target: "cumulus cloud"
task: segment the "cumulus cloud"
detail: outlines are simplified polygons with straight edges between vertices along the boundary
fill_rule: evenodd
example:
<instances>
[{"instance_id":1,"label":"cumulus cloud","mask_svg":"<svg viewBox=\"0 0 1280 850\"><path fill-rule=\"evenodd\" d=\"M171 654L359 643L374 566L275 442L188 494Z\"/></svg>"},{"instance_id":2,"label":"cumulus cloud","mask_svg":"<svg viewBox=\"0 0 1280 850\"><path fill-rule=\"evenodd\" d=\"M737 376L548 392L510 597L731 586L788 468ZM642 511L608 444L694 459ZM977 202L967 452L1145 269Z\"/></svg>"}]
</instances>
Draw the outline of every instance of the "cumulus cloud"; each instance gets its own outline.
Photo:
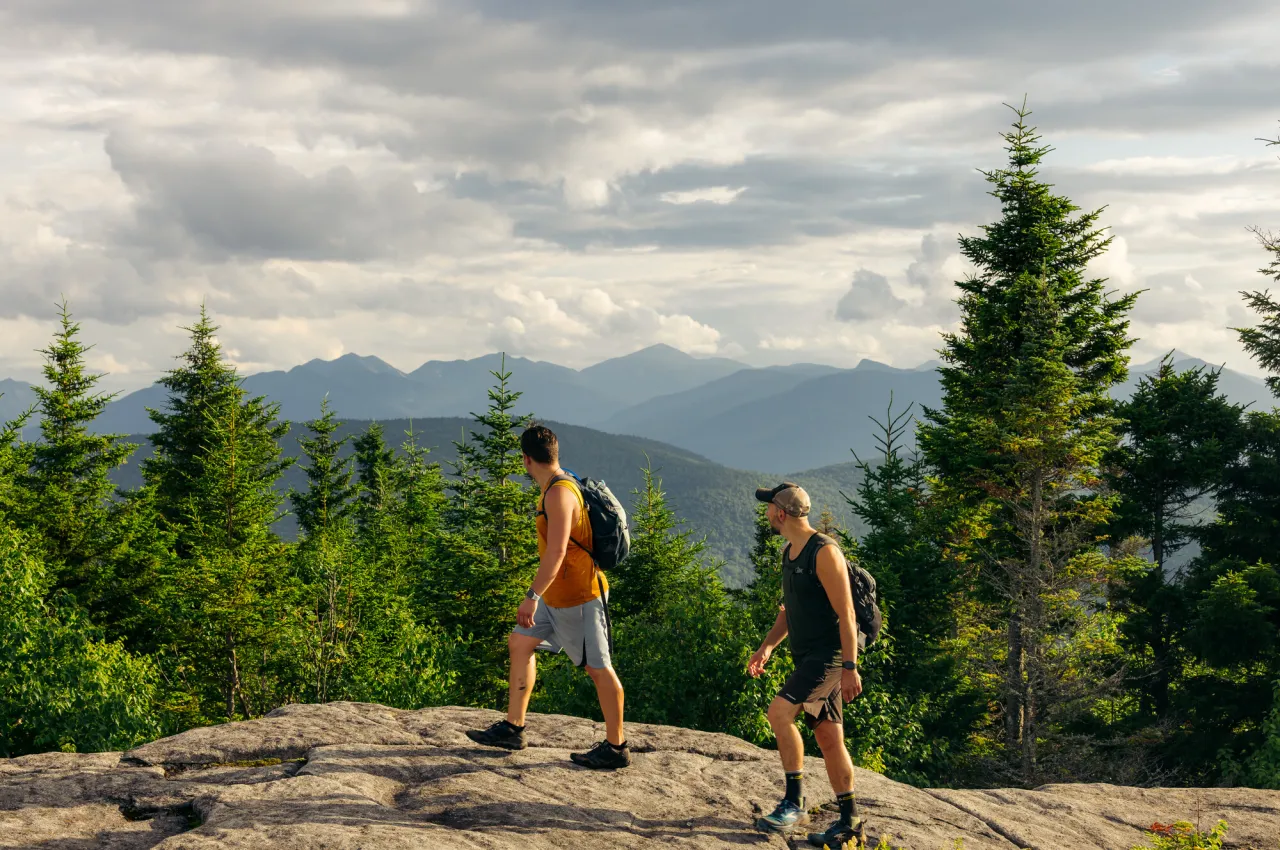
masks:
<instances>
[{"instance_id":1,"label":"cumulus cloud","mask_svg":"<svg viewBox=\"0 0 1280 850\"><path fill-rule=\"evenodd\" d=\"M922 237L919 254L907 267L905 276L907 283L918 291L920 318L925 321L933 320L948 325L960 317L955 301L958 294L954 283L963 276L964 268L955 238L945 239L928 232Z\"/></svg>"},{"instance_id":2,"label":"cumulus cloud","mask_svg":"<svg viewBox=\"0 0 1280 850\"><path fill-rule=\"evenodd\" d=\"M112 166L137 200L134 222L124 239L148 247L165 256L195 255L212 262L240 258L363 261L387 258L407 259L427 253L479 250L505 239L509 227L493 208L417 188L407 174L366 174L359 177L347 166L336 166L310 177L286 165L265 148L232 144L210 144L191 149L151 144L136 137L115 133L106 138L106 151Z\"/></svg>"},{"instance_id":3,"label":"cumulus cloud","mask_svg":"<svg viewBox=\"0 0 1280 850\"><path fill-rule=\"evenodd\" d=\"M1228 316L1262 261L1244 226L1280 222L1280 167L1253 138L1275 127L1266 85L1280 68L1270 35L1280 18L1273 2L1242 0L1227 7L1173 0L1155 17L1141 0L1090 0L1057 9L997 0L904 6L820 0L800 10L764 0L622 3L611 0L440 0L253 0L156 4L150 0L10 0L0 10L0 127L9 166L0 173L0 321L25 333L48 324L62 294L96 334L105 365L139 379L168 367L177 328L207 302L248 367L279 368L338 350L374 354L409 369L428 358L476 356L498 346L577 366L660 341L700 354L741 352L758 363L808 359L850 365L864 355L905 366L933 356L939 330L955 320L953 282L966 272L954 242L1000 214L977 169L1001 166L1005 107L1026 93L1048 143L1045 177L1086 208L1107 207L1103 222L1119 238L1098 267L1119 288L1146 288L1134 327L1160 341L1179 336L1207 360L1244 365ZM37 361L18 348L0 355L9 374L31 377Z\"/></svg>"},{"instance_id":4,"label":"cumulus cloud","mask_svg":"<svg viewBox=\"0 0 1280 850\"><path fill-rule=\"evenodd\" d=\"M849 291L844 294L836 305L836 318L842 321L853 322L884 318L897 312L905 306L906 302L896 296L889 284L888 278L883 275L861 268L854 275Z\"/></svg>"}]
</instances>

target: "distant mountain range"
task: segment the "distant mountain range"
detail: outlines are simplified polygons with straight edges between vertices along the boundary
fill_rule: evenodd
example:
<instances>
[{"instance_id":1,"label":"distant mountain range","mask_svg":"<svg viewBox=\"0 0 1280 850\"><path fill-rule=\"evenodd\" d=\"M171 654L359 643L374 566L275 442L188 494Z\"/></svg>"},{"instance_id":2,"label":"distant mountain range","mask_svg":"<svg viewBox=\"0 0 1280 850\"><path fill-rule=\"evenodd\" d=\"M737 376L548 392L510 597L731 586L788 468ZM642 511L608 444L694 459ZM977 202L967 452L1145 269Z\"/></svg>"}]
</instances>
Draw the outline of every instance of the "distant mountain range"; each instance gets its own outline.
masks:
<instances>
[{"instance_id":1,"label":"distant mountain range","mask_svg":"<svg viewBox=\"0 0 1280 850\"><path fill-rule=\"evenodd\" d=\"M643 487L643 468L648 464L659 478L670 505L698 538L705 538L710 555L724 560L720 575L732 586L740 586L753 575L747 558L754 541L755 487L778 482L779 477L727 468L696 454L651 440L609 434L584 427L548 422L562 441L562 464L581 475L603 479L632 513L634 493ZM813 498L815 519L824 507L830 510L842 527L860 534L862 526L841 494L853 495L861 476L851 462L826 468L795 473L787 477L805 487ZM430 459L440 462L447 474L453 468L448 464L458 456L453 441L464 441L474 423L466 418L435 418L427 419L395 419L381 422L387 442L398 446L411 426L419 444L431 448ZM113 477L116 485L132 489L141 484L140 463L153 453L146 436L136 435L128 439L139 446L127 465L118 469ZM306 488L305 474L299 464L286 471L279 484L280 493ZM302 458L297 439L306 429L295 424L282 442L285 455ZM370 424L365 421L348 421L338 430L338 438L363 432ZM296 535L296 520L289 515L277 524L277 531L288 540ZM343 455L349 457L352 447L348 442Z\"/></svg>"},{"instance_id":2,"label":"distant mountain range","mask_svg":"<svg viewBox=\"0 0 1280 850\"><path fill-rule=\"evenodd\" d=\"M884 420L892 397L894 411L938 405L942 399L935 363L903 370L865 359L852 370L808 363L755 369L731 359L694 357L660 344L580 370L518 357L505 358L511 388L522 393L517 410L561 422L663 442L732 468L778 472L826 467L873 453L878 428L872 418ZM298 423L315 417L326 394L338 415L362 420L465 417L487 405L486 392L503 360L497 353L470 360L431 361L407 374L374 357L349 354L331 361L314 360L289 370L258 373L244 378L245 389L280 402L282 417ZM101 432L146 434L152 427L145 408L163 408L167 392L157 384L112 401L97 424ZM1223 368L1219 387L1234 401L1268 409L1275 403L1261 379ZM0 381L0 420L8 420L35 400L29 386L15 381ZM1116 397L1127 397L1142 375L1152 373L1159 363L1155 361L1132 367L1130 380L1116 389ZM1203 361L1177 353L1177 367L1208 365Z\"/></svg>"}]
</instances>

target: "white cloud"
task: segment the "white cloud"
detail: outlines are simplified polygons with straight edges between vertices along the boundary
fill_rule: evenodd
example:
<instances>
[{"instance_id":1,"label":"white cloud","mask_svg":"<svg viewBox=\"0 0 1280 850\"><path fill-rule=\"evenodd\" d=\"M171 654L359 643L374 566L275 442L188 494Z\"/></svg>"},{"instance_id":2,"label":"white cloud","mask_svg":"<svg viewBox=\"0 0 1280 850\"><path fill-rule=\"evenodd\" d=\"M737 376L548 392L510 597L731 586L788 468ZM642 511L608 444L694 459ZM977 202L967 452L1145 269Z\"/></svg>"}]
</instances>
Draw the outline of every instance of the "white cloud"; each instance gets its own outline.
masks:
<instances>
[{"instance_id":1,"label":"white cloud","mask_svg":"<svg viewBox=\"0 0 1280 850\"><path fill-rule=\"evenodd\" d=\"M888 5L867 11L825 0L803 17L772 3L629 4L556 0L533 7L510 0L173 3L12 0L0 13L0 353L0 376L33 377L59 295L68 297L112 382L142 384L169 366L201 301L209 303L245 368L280 368L345 350L378 355L404 369L434 357L479 356L500 341L528 355L579 366L656 342L763 362L816 359L850 366L863 356L908 366L933 356L939 330L955 321L953 284L966 270L954 240L999 215L976 169L1000 167L1008 103L1027 89L1050 153L1044 175L1087 210L1100 206L1117 240L1095 267L1122 288L1150 288L1135 314L1135 331L1240 369L1250 367L1228 327L1263 258L1243 225L1280 225L1280 165L1254 138L1274 131L1267 85L1279 68L1268 34L1280 20L1275 4L1245 0L1224 11L1190 0L1171 0L1155 20L1138 0L1106 3L1110 26L1099 32L1080 9L1007 11L997 4L941 5L928 18Z\"/></svg>"},{"instance_id":2,"label":"white cloud","mask_svg":"<svg viewBox=\"0 0 1280 850\"><path fill-rule=\"evenodd\" d=\"M725 186L718 186L685 191L665 192L660 197L662 201L672 204L689 204L703 202L707 202L715 204L725 204L732 203L744 191L745 187L732 188Z\"/></svg>"}]
</instances>

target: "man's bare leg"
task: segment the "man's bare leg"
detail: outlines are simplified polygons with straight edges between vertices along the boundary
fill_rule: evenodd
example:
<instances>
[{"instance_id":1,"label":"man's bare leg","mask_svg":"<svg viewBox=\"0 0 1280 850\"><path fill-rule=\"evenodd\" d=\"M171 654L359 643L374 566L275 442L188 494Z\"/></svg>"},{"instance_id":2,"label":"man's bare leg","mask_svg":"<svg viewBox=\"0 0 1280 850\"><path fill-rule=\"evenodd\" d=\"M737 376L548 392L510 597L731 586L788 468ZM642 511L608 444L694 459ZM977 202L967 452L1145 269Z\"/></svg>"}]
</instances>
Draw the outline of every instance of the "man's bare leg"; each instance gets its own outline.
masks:
<instances>
[{"instance_id":1,"label":"man's bare leg","mask_svg":"<svg viewBox=\"0 0 1280 850\"><path fill-rule=\"evenodd\" d=\"M535 652L542 639L512 632L509 637L508 643L511 662L509 681L509 705L507 721L514 726L524 727L528 707L536 677L536 665Z\"/></svg>"},{"instance_id":2,"label":"man's bare leg","mask_svg":"<svg viewBox=\"0 0 1280 850\"><path fill-rule=\"evenodd\" d=\"M606 727L606 738L612 745L621 746L625 741L623 724L624 704L624 691L620 681L612 667L604 668L596 668L586 665L585 670L595 684Z\"/></svg>"},{"instance_id":3,"label":"man's bare leg","mask_svg":"<svg viewBox=\"0 0 1280 850\"><path fill-rule=\"evenodd\" d=\"M788 773L800 772L803 768L803 741L795 722L802 707L777 696L770 705L767 714L767 718L774 733L778 750L784 771Z\"/></svg>"},{"instance_id":4,"label":"man's bare leg","mask_svg":"<svg viewBox=\"0 0 1280 850\"><path fill-rule=\"evenodd\" d=\"M786 832L809 821L809 815L804 810L803 779L803 742L795 721L802 707L777 696L768 708L767 716L774 733L779 754L785 774L785 794L783 799L772 813L761 818L758 825L764 828Z\"/></svg>"},{"instance_id":5,"label":"man's bare leg","mask_svg":"<svg viewBox=\"0 0 1280 850\"><path fill-rule=\"evenodd\" d=\"M858 816L854 792L854 775L853 764L845 745L843 724L828 720L821 723L815 730L815 737L821 750L832 789L835 793L840 815L838 820L828 828L827 836L837 835L848 841L849 836L858 834L855 830L861 820Z\"/></svg>"},{"instance_id":6,"label":"man's bare leg","mask_svg":"<svg viewBox=\"0 0 1280 850\"><path fill-rule=\"evenodd\" d=\"M854 786L854 775L853 764L845 745L842 724L827 721L820 724L815 731L815 737L822 753L831 786L834 793L838 795L851 792Z\"/></svg>"}]
</instances>

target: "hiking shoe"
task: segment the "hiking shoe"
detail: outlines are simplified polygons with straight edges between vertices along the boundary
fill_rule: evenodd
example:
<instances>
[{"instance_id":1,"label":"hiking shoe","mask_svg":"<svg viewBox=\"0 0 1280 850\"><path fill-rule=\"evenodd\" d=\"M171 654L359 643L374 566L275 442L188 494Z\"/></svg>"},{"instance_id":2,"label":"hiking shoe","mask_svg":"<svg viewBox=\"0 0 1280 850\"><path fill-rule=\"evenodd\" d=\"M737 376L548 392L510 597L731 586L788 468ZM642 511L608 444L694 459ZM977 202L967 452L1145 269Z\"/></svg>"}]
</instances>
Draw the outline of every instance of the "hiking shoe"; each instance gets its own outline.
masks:
<instances>
[{"instance_id":1,"label":"hiking shoe","mask_svg":"<svg viewBox=\"0 0 1280 850\"><path fill-rule=\"evenodd\" d=\"M806 811L789 800L784 798L778 805L772 813L759 819L758 823L761 827L775 831L784 832L800 825L808 823L810 818Z\"/></svg>"},{"instance_id":2,"label":"hiking shoe","mask_svg":"<svg viewBox=\"0 0 1280 850\"><path fill-rule=\"evenodd\" d=\"M617 769L629 766L631 762L629 747L624 743L621 749L616 749L607 740L599 743L589 751L585 753L571 753L570 758L574 763L584 767L596 769Z\"/></svg>"},{"instance_id":3,"label":"hiking shoe","mask_svg":"<svg viewBox=\"0 0 1280 850\"><path fill-rule=\"evenodd\" d=\"M823 833L808 833L808 842L811 846L823 848L827 850L839 850L847 846L857 848L862 846L860 842L865 842L865 830L861 820L853 827L843 826L838 820Z\"/></svg>"},{"instance_id":4,"label":"hiking shoe","mask_svg":"<svg viewBox=\"0 0 1280 850\"><path fill-rule=\"evenodd\" d=\"M504 719L493 724L485 730L467 730L466 735L473 741L479 744L511 750L522 750L527 747L524 730L516 728Z\"/></svg>"}]
</instances>

